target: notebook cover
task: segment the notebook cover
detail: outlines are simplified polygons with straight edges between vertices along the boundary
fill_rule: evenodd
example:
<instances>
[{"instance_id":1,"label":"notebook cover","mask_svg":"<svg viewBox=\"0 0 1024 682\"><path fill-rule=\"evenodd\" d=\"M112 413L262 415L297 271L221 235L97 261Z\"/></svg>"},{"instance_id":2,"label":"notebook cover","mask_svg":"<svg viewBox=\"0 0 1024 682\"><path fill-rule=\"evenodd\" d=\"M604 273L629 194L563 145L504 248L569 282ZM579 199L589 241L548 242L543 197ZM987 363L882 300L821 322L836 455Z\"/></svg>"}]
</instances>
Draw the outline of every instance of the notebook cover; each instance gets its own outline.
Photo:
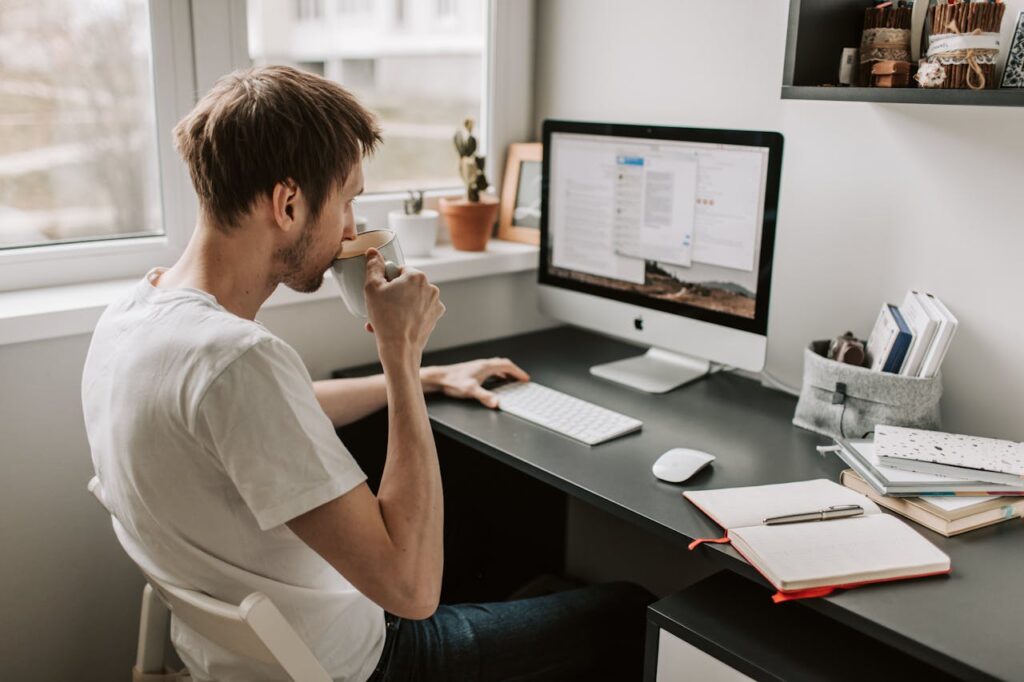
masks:
<instances>
[{"instance_id":1,"label":"notebook cover","mask_svg":"<svg viewBox=\"0 0 1024 682\"><path fill-rule=\"evenodd\" d=\"M837 448L834 453L854 470L881 495L901 497L936 496L958 496L981 497L1024 495L1024 481L1011 486L978 480L971 480L936 474L925 474L882 465L875 454L874 444L868 441L851 441L836 437Z\"/></svg>"},{"instance_id":2,"label":"notebook cover","mask_svg":"<svg viewBox=\"0 0 1024 682\"><path fill-rule=\"evenodd\" d=\"M891 304L887 304L898 329L898 333L887 358L883 368L883 372L894 373L899 373L902 368L910 345L913 339L913 335L910 329L897 306Z\"/></svg>"},{"instance_id":3,"label":"notebook cover","mask_svg":"<svg viewBox=\"0 0 1024 682\"><path fill-rule=\"evenodd\" d=\"M963 478L975 477L981 480L1012 485L1024 482L1024 444L1012 441L884 425L877 425L875 437L875 451L881 463L903 469L912 469L913 462L925 462L947 467L957 467L948 474L953 475L960 471Z\"/></svg>"}]
</instances>

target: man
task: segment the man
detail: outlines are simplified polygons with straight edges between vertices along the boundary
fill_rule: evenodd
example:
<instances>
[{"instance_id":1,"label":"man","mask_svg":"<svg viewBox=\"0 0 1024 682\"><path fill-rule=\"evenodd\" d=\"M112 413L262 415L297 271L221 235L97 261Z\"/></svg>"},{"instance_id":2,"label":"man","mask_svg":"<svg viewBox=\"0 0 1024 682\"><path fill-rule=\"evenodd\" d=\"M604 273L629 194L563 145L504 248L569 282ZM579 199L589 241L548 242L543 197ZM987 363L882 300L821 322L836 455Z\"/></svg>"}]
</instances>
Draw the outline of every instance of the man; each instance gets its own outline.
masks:
<instances>
[{"instance_id":1,"label":"man","mask_svg":"<svg viewBox=\"0 0 1024 682\"><path fill-rule=\"evenodd\" d=\"M646 592L619 585L590 588L519 602L438 608L442 569L442 489L423 393L438 391L496 406L496 399L480 382L494 375L526 380L526 373L507 359L478 360L451 366L420 368L423 347L444 309L438 289L410 267L389 283L379 253L369 252L364 296L384 375L370 378L312 382L297 353L253 319L280 282L300 291L315 291L343 242L355 236L352 202L363 190L362 160L381 140L373 117L336 83L286 67L271 67L228 75L175 127L174 136L199 198L200 216L191 241L173 268L152 270L127 297L107 309L95 331L83 374L84 415L96 472L113 512L115 532L130 556L150 575L237 603L254 590L268 594L335 679L565 679L608 671L619 662L638 670ZM171 639L196 679L274 680L270 667L233 655L175 621ZM387 462L376 497L357 464L337 438L334 429L387 406L389 417Z\"/></svg>"}]
</instances>

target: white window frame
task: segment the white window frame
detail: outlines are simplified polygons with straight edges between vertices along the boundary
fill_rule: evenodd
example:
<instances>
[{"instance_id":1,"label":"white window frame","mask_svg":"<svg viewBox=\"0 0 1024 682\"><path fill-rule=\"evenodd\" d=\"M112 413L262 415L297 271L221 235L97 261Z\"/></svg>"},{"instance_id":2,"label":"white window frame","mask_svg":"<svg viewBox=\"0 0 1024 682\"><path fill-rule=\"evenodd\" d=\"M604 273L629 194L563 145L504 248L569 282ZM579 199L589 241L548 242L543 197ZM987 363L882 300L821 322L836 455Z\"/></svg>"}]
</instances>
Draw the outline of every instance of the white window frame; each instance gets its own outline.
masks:
<instances>
[{"instance_id":1,"label":"white window frame","mask_svg":"<svg viewBox=\"0 0 1024 682\"><path fill-rule=\"evenodd\" d=\"M197 93L206 93L220 75L249 66L245 0L150 0L150 17L153 51L153 74L156 109L157 143L164 235L68 244L52 244L0 251L0 292L143 276L150 267L172 264L180 255L192 234L197 214L197 201L186 170L172 146L170 130L194 105ZM533 69L535 0L487 0L486 23L487 34L480 129L481 149L487 157L487 173L493 188L500 188L508 144L533 139ZM372 228L386 226L388 211L401 209L406 193L378 193L359 197L356 212L367 217ZM465 191L461 186L428 192L428 206L442 196L456 196Z\"/></svg>"},{"instance_id":2,"label":"white window frame","mask_svg":"<svg viewBox=\"0 0 1024 682\"><path fill-rule=\"evenodd\" d=\"M182 251L194 224L195 210L187 174L172 146L170 131L176 121L189 110L194 102L195 85L189 0L150 0L149 7L157 137L157 154L160 183L161 217L165 234L141 237L74 243L47 244L0 251L0 291L34 288L139 275L154 265L171 263Z\"/></svg>"}]
</instances>

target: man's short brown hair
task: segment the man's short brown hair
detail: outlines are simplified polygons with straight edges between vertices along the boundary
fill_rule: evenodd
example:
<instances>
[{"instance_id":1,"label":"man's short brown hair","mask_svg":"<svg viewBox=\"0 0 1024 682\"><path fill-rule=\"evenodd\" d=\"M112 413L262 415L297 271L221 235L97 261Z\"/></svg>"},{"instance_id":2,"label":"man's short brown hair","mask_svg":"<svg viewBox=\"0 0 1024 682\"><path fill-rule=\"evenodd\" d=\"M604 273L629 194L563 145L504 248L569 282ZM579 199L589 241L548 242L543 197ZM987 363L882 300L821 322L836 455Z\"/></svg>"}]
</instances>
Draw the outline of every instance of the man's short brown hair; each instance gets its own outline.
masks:
<instances>
[{"instance_id":1,"label":"man's short brown hair","mask_svg":"<svg viewBox=\"0 0 1024 682\"><path fill-rule=\"evenodd\" d=\"M382 138L374 116L341 86L318 76L283 66L270 66L235 72L220 79L174 129L175 146L187 165L203 211L224 228L235 225L260 196L270 196L276 184L290 178L302 189L313 220L319 215L332 188L340 186L363 155L371 153Z\"/></svg>"}]
</instances>

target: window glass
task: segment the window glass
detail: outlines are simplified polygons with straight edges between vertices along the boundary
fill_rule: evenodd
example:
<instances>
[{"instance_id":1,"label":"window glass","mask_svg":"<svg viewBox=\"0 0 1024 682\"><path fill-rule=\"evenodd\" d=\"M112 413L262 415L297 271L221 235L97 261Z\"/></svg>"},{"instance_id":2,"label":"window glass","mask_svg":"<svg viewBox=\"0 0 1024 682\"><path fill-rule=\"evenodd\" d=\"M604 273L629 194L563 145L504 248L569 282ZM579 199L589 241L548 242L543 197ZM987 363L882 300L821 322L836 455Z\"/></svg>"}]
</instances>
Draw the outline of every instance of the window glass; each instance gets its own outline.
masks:
<instances>
[{"instance_id":1,"label":"window glass","mask_svg":"<svg viewBox=\"0 0 1024 682\"><path fill-rule=\"evenodd\" d=\"M148 7L144 0L1 0L0 5L0 249L163 233L160 206Z\"/></svg>"},{"instance_id":2,"label":"window glass","mask_svg":"<svg viewBox=\"0 0 1024 682\"><path fill-rule=\"evenodd\" d=\"M479 120L483 87L482 70L485 2L479 0L339 0L314 4L306 0L248 0L249 53L255 65L287 64L317 73L342 84L378 115L385 139L381 148L365 165L367 192L385 192L460 186L457 157L452 138L467 116Z\"/></svg>"}]
</instances>

